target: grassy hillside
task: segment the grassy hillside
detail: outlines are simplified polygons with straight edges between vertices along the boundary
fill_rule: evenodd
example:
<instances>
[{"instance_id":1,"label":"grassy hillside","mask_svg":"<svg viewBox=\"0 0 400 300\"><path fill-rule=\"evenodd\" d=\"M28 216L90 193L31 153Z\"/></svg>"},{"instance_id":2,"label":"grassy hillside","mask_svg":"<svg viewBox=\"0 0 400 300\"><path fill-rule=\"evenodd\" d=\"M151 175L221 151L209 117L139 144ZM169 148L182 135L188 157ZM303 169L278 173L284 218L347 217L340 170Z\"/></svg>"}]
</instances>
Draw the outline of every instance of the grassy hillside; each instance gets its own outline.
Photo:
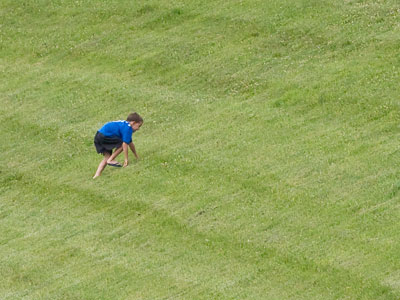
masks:
<instances>
[{"instance_id":1,"label":"grassy hillside","mask_svg":"<svg viewBox=\"0 0 400 300\"><path fill-rule=\"evenodd\" d=\"M396 0L322 0L163 1L93 0L89 1L47 0L14 1L4 0L0 2L0 242L0 299L368 299L400 299L400 169L400 98L400 3ZM93 146L94 133L107 121L123 119L134 110L145 118L144 127L133 136L140 160L123 169L106 168L100 178L91 180L101 158Z\"/></svg>"}]
</instances>

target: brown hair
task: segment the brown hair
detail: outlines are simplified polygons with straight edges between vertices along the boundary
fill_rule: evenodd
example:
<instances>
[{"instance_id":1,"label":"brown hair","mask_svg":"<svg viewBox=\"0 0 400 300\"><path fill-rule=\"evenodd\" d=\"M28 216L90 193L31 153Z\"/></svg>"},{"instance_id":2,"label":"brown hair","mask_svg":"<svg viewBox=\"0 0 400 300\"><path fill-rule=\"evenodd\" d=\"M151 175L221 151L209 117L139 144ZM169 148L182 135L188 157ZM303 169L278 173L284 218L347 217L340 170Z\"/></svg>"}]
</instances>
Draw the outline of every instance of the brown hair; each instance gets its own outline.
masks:
<instances>
[{"instance_id":1,"label":"brown hair","mask_svg":"<svg viewBox=\"0 0 400 300\"><path fill-rule=\"evenodd\" d=\"M143 123L143 120L141 116L135 112L136 113L133 113L129 114L126 120L129 121L127 122L133 121L137 123Z\"/></svg>"}]
</instances>

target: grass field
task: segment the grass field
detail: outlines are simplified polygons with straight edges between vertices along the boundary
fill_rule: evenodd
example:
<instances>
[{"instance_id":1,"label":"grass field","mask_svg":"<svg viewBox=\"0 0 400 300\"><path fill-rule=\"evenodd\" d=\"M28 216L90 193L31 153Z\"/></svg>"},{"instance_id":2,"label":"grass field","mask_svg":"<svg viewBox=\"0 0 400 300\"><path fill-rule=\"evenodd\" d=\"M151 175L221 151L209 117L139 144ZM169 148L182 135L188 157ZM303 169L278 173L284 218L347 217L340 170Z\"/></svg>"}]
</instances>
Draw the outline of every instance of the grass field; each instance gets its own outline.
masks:
<instances>
[{"instance_id":1,"label":"grass field","mask_svg":"<svg viewBox=\"0 0 400 300\"><path fill-rule=\"evenodd\" d=\"M46 0L2 1L0 5L0 225L0 299L308 299L400 299L400 4L398 0L271 0L211 1ZM101 177L91 180L102 157L96 153L93 142L94 133L107 121L123 119L134 110L145 119L144 127L132 136L141 160L136 162L130 153L130 165L124 169L106 168Z\"/></svg>"}]
</instances>

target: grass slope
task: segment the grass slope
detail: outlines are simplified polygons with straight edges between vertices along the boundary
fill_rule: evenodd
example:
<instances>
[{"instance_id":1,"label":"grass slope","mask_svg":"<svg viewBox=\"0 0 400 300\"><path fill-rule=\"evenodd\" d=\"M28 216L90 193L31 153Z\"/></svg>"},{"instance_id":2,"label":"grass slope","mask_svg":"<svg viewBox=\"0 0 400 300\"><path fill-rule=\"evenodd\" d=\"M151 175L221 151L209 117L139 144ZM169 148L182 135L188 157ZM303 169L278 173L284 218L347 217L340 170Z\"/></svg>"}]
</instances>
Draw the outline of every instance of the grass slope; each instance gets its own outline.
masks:
<instances>
[{"instance_id":1,"label":"grass slope","mask_svg":"<svg viewBox=\"0 0 400 300\"><path fill-rule=\"evenodd\" d=\"M399 193L400 47L400 5L397 0L299 1L281 0L205 1L75 1L57 0L15 1L5 0L0 3L0 152L0 299L398 299L400 295ZM91 180L100 158L92 145L94 133L104 122L125 118L130 111L137 111L146 119L143 129L133 135L141 160L122 170L108 168L98 180Z\"/></svg>"}]
</instances>

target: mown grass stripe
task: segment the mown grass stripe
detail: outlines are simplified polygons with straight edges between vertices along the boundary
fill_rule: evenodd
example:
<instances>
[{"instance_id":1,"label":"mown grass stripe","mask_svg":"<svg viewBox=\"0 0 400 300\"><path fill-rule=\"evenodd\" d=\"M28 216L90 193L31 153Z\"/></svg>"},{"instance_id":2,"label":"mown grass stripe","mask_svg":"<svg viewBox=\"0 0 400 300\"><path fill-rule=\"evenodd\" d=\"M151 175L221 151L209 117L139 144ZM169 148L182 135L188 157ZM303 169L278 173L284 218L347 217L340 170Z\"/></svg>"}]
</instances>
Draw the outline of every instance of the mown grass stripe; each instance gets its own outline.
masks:
<instances>
[{"instance_id":1,"label":"mown grass stripe","mask_svg":"<svg viewBox=\"0 0 400 300\"><path fill-rule=\"evenodd\" d=\"M180 220L161 209L152 207L151 204L124 199L114 194L99 197L97 193L77 187L73 187L66 184L57 184L53 181L43 181L38 178L31 180L29 174L17 176L8 176L17 178L18 186L23 190L30 189L30 185L34 185L35 193L39 194L41 198L48 199L48 205L41 205L44 207L48 206L57 207L67 193L71 198L79 201L77 205L71 206L72 202L64 203L64 211L74 211L89 206L88 212L93 224L88 227L102 225L101 217L113 223L112 219L117 219L116 221L123 224L125 220L132 224L130 216L139 217L146 224L154 226L163 232L162 239L171 235L179 236L184 243L195 244L203 256L205 251L210 253L210 257L217 254L229 265L228 261L232 261L241 265L247 265L249 276L255 279L262 274L271 272L278 266L288 268L288 281L294 280L289 274L293 271L297 272L301 270L302 278L309 278L305 284L320 285L324 286L338 276L345 282L350 283L353 288L359 286L356 290L351 291L362 298L364 287L371 287L375 296L385 295L385 299L391 295L390 289L379 285L372 279L366 279L347 270L334 268L328 265L320 265L303 257L299 257L289 251L284 254L277 249L264 247L243 241L238 241L233 236L221 235L197 231L193 226L189 227ZM87 237L88 233L83 226L80 233L75 233L71 236L60 237L61 244L67 243L72 238L79 238L80 234ZM85 215L72 215L72 220L85 218ZM103 231L101 239L107 237L108 233ZM27 215L28 220L36 214ZM263 268L263 272L258 273L259 268ZM84 205L79 199L85 199ZM230 276L224 273L223 277ZM98 259L94 258L93 264ZM56 203L53 199L59 199ZM23 205L23 201L17 205ZM174 244L180 242L175 240ZM96 216L101 216L100 220ZM78 223L83 224L82 220Z\"/></svg>"}]
</instances>

